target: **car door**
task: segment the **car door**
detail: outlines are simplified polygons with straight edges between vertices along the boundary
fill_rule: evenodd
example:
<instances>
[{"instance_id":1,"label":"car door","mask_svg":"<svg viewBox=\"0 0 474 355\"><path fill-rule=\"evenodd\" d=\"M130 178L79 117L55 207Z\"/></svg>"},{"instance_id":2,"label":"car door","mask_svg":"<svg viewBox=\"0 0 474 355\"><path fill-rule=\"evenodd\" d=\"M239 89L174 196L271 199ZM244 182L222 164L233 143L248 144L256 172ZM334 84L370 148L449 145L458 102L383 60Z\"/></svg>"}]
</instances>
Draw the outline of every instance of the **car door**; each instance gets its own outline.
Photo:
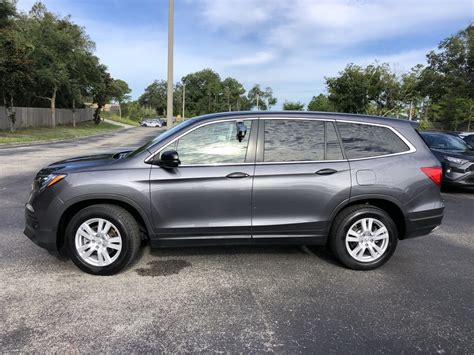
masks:
<instances>
[{"instance_id":1,"label":"car door","mask_svg":"<svg viewBox=\"0 0 474 355\"><path fill-rule=\"evenodd\" d=\"M222 121L206 122L193 128L182 136L172 141L160 151L174 150L178 152L181 163L179 167L170 169L153 165L150 175L150 188L153 223L160 240L183 239L251 238L251 194L254 166L257 129L257 120L234 119ZM246 128L243 134L239 126ZM242 133L239 139L238 132Z\"/></svg>"},{"instance_id":2,"label":"car door","mask_svg":"<svg viewBox=\"0 0 474 355\"><path fill-rule=\"evenodd\" d=\"M349 165L343 154L333 121L327 120L299 118L260 118L260 124L256 164L254 178L252 208L252 232L254 238L293 237L326 237L332 213L336 207L349 199L351 186Z\"/></svg>"}]
</instances>

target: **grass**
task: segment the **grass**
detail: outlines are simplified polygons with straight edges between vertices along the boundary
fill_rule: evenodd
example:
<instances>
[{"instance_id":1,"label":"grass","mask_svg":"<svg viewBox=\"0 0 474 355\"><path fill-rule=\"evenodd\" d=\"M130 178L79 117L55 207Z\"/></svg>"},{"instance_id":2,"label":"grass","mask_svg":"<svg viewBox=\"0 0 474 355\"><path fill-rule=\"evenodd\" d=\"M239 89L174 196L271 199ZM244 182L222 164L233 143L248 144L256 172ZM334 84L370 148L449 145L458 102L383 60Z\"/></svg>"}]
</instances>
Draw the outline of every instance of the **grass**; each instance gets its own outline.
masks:
<instances>
[{"instance_id":1,"label":"grass","mask_svg":"<svg viewBox=\"0 0 474 355\"><path fill-rule=\"evenodd\" d=\"M19 129L12 133L9 131L0 131L0 144L10 144L14 143L38 141L57 140L82 137L92 135L113 131L122 127L108 123L102 122L98 125L91 121L86 122L77 123L75 128L70 125L60 125L55 128L47 127L40 127Z\"/></svg>"},{"instance_id":2,"label":"grass","mask_svg":"<svg viewBox=\"0 0 474 355\"><path fill-rule=\"evenodd\" d=\"M138 121L130 119L131 118L121 117L120 116L113 114L107 114L104 112L100 115L105 118L113 121L130 125L134 126L138 126L140 125Z\"/></svg>"}]
</instances>

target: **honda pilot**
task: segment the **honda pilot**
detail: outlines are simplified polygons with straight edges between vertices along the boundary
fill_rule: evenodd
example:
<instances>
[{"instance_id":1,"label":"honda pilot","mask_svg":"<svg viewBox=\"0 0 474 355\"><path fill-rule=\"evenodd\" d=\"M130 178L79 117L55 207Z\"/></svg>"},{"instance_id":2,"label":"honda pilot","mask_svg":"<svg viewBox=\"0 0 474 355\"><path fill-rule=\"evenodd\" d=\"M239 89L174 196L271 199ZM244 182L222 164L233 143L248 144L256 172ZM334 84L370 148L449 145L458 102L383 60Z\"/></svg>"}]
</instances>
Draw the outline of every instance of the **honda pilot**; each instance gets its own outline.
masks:
<instances>
[{"instance_id":1,"label":"honda pilot","mask_svg":"<svg viewBox=\"0 0 474 355\"><path fill-rule=\"evenodd\" d=\"M33 242L48 250L67 254L80 269L91 274L106 275L117 273L132 262L144 240L153 248L200 245L275 244L328 245L340 262L348 268L363 270L375 269L388 261L395 251L398 241L428 234L442 222L444 206L440 196L441 166L410 123L403 120L357 115L307 112L232 112L200 116L180 123L134 151L80 157L57 162L39 171L36 177L25 209L26 219L25 233Z\"/></svg>"}]
</instances>

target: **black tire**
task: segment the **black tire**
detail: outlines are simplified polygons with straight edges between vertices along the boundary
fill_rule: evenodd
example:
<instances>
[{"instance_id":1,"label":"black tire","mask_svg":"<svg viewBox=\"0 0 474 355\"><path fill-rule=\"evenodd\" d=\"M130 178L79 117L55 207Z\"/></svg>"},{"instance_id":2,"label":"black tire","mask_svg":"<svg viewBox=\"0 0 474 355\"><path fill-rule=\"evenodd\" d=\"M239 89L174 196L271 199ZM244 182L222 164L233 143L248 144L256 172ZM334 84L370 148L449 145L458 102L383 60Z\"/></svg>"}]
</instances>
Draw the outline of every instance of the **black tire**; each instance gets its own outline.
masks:
<instances>
[{"instance_id":1,"label":"black tire","mask_svg":"<svg viewBox=\"0 0 474 355\"><path fill-rule=\"evenodd\" d=\"M85 208L76 213L70 221L66 230L66 244L71 258L75 265L85 272L96 275L112 275L117 273L126 267L135 257L141 245L140 232L139 225L131 214L126 210L116 205L104 204L97 204ZM93 218L103 218L112 223L119 230L122 241L122 248L116 260L106 266L95 266L88 263L80 257L75 245L75 238L76 232L82 223Z\"/></svg>"},{"instance_id":2,"label":"black tire","mask_svg":"<svg viewBox=\"0 0 474 355\"><path fill-rule=\"evenodd\" d=\"M330 249L343 265L351 269L358 270L372 270L381 266L387 262L393 254L396 248L398 241L398 232L395 224L392 218L383 210L377 207L366 205L356 205L347 208L339 213L335 219L331 230L329 242ZM389 236L388 241L388 245L385 251L378 259L372 261L366 262L359 261L352 257L346 248L346 235L353 224L362 218L370 218L378 220L387 228Z\"/></svg>"}]
</instances>

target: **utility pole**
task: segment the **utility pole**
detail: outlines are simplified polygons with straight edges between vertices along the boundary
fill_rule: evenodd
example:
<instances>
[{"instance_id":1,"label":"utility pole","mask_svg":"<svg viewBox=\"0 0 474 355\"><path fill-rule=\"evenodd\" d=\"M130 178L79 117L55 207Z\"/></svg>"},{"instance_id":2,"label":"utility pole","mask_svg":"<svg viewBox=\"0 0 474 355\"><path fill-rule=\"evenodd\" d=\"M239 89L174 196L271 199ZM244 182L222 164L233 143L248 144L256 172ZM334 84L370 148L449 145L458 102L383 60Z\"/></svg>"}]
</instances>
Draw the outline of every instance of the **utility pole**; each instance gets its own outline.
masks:
<instances>
[{"instance_id":1,"label":"utility pole","mask_svg":"<svg viewBox=\"0 0 474 355\"><path fill-rule=\"evenodd\" d=\"M257 93L256 97L257 95L257 112L259 109L259 94Z\"/></svg>"},{"instance_id":2,"label":"utility pole","mask_svg":"<svg viewBox=\"0 0 474 355\"><path fill-rule=\"evenodd\" d=\"M185 92L186 86L185 82L183 82L183 86L182 99L182 117L184 121L185 118Z\"/></svg>"},{"instance_id":3,"label":"utility pole","mask_svg":"<svg viewBox=\"0 0 474 355\"><path fill-rule=\"evenodd\" d=\"M167 83L167 128L170 129L173 125L173 52L174 30L174 0L169 0L169 6L168 29L168 60Z\"/></svg>"}]
</instances>

